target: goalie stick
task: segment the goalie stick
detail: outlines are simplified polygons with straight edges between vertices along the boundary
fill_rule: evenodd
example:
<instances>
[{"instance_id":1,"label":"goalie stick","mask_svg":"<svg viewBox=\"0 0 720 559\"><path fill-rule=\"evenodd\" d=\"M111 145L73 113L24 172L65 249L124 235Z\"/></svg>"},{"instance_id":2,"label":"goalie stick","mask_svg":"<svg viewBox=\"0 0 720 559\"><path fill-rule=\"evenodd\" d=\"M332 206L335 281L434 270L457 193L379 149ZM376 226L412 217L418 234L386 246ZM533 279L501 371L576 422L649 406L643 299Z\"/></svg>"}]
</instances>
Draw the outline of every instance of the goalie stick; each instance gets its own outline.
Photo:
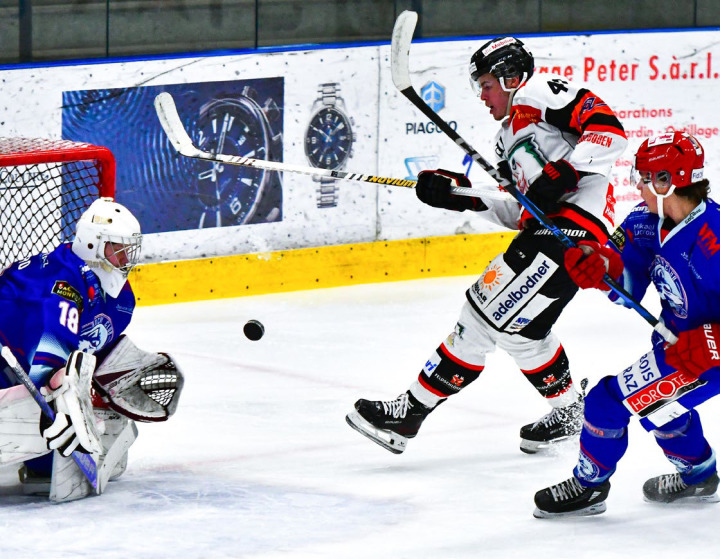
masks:
<instances>
[{"instance_id":1,"label":"goalie stick","mask_svg":"<svg viewBox=\"0 0 720 559\"><path fill-rule=\"evenodd\" d=\"M518 201L525 209L547 229L567 248L576 247L575 243L523 194L517 188L512 182L502 177L495 167L491 164L437 114L430 106L425 103L412 86L409 69L409 51L418 17L417 12L406 10L398 16L393 31L391 45L391 72L394 85L402 94L488 173L501 187ZM645 319L663 338L672 344L677 343L677 337L661 322L648 311L611 277L607 273L603 279L613 292Z\"/></svg>"},{"instance_id":2,"label":"goalie stick","mask_svg":"<svg viewBox=\"0 0 720 559\"><path fill-rule=\"evenodd\" d=\"M17 380L25 386L43 412L51 421L55 421L55 413L33 383L26 372L17 360L10 348L0 343L1 348L0 353L7 363ZM103 486L98 484L98 473L97 464L91 456L77 451L73 451L71 456L97 494L102 492Z\"/></svg>"},{"instance_id":3,"label":"goalie stick","mask_svg":"<svg viewBox=\"0 0 720 559\"><path fill-rule=\"evenodd\" d=\"M173 97L168 92L162 92L156 96L154 104L159 121L168 138L173 146L181 155L192 158L210 161L216 163L224 163L261 169L268 171L289 172L309 175L317 177L327 177L383 185L413 188L417 185L415 180L391 178L334 170L294 165L279 162L257 159L245 156L236 156L202 151L194 145L179 116ZM475 197L485 197L503 200L509 199L506 193L485 189L474 189L462 187L452 187L452 194Z\"/></svg>"}]
</instances>

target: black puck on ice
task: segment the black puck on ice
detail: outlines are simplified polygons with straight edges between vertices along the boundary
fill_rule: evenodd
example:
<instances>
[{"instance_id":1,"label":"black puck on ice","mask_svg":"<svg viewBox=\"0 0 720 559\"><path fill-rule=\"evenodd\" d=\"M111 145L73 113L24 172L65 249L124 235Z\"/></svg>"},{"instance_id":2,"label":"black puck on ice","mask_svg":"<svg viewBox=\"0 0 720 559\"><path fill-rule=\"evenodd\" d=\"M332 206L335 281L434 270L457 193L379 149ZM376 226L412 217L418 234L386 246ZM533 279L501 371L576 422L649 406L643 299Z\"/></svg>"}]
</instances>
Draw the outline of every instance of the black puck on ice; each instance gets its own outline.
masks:
<instances>
[{"instance_id":1,"label":"black puck on ice","mask_svg":"<svg viewBox=\"0 0 720 559\"><path fill-rule=\"evenodd\" d=\"M264 326L259 321L255 320L250 320L244 325L243 330L244 334L249 340L256 341L261 339L264 334Z\"/></svg>"}]
</instances>

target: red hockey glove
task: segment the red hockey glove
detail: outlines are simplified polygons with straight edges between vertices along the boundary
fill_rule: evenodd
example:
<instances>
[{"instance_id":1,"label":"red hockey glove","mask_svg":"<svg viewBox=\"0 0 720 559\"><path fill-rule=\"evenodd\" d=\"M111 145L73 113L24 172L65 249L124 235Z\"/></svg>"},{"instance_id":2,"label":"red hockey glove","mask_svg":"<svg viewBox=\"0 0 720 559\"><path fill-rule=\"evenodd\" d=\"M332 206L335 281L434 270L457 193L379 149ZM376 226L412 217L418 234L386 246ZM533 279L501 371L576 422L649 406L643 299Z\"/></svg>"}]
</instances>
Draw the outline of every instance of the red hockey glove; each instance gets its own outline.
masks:
<instances>
[{"instance_id":1,"label":"red hockey glove","mask_svg":"<svg viewBox=\"0 0 720 559\"><path fill-rule=\"evenodd\" d=\"M546 213L556 212L559 208L558 199L566 193L577 190L577 184L580 178L579 174L571 164L564 160L560 160L552 162L548 162L544 167L541 175L531 184L526 193L526 197L532 201L539 209Z\"/></svg>"},{"instance_id":2,"label":"red hockey glove","mask_svg":"<svg viewBox=\"0 0 720 559\"><path fill-rule=\"evenodd\" d=\"M419 172L415 191L418 198L424 203L433 207L458 211L470 210L481 211L488 209L486 205L478 198L451 194L451 188L455 186L471 188L470 180L463 174L439 169L437 170L427 170Z\"/></svg>"},{"instance_id":3,"label":"red hockey glove","mask_svg":"<svg viewBox=\"0 0 720 559\"><path fill-rule=\"evenodd\" d=\"M682 332L678 335L678 342L665 348L665 360L668 365L678 370L683 371L696 378L711 368L720 366L720 324L705 324L690 331Z\"/></svg>"},{"instance_id":4,"label":"red hockey glove","mask_svg":"<svg viewBox=\"0 0 720 559\"><path fill-rule=\"evenodd\" d=\"M567 249L564 256L565 267L571 279L582 289L595 288L606 291L611 288L602 281L606 273L616 280L621 276L624 268L622 260L619 254L609 247L601 245L594 241L581 241L577 247Z\"/></svg>"}]
</instances>

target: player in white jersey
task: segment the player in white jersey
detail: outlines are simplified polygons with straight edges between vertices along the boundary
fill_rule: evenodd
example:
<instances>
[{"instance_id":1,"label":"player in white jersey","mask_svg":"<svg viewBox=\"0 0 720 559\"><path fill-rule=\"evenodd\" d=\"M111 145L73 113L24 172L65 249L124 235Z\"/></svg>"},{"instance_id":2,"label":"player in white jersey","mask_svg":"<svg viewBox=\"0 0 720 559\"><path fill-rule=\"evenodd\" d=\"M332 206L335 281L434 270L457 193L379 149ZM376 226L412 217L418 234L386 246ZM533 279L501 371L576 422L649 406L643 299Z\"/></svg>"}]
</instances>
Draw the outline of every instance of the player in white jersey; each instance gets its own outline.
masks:
<instances>
[{"instance_id":1,"label":"player in white jersey","mask_svg":"<svg viewBox=\"0 0 720 559\"><path fill-rule=\"evenodd\" d=\"M574 387L565 350L551 329L564 308L578 290L562 265L564 248L553 236L515 201L502 202L452 195L452 186L470 186L469 179L460 173L440 170L420 172L415 192L422 202L441 209L482 211L490 220L520 231L504 254L497 255L471 289L454 330L429 357L417 380L394 401L358 400L346 419L350 426L392 452L403 453L408 439L415 436L427 415L446 399L474 381L484 369L486 356L498 346L509 353L530 383L553 408L545 417L521 428L521 450L532 454L552 443L579 434L582 426L583 395ZM593 240L603 244L614 226L614 196L608 179L612 166L627 146L625 131L611 109L591 91L552 74L534 74L534 58L521 41L510 36L489 40L471 57L470 78L479 96L502 127L495 141L500 173L509 178L574 241Z\"/></svg>"}]
</instances>

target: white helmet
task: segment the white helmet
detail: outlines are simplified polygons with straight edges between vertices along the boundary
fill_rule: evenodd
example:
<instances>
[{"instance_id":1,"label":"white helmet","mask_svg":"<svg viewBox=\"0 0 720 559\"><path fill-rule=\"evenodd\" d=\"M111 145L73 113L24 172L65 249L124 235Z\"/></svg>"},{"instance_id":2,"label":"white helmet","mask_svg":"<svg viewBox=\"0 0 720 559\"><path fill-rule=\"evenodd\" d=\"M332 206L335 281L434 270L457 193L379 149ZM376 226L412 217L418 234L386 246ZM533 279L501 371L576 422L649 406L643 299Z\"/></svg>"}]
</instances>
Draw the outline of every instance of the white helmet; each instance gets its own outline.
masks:
<instances>
[{"instance_id":1,"label":"white helmet","mask_svg":"<svg viewBox=\"0 0 720 559\"><path fill-rule=\"evenodd\" d=\"M82 215L77 224L75 237L71 248L78 257L82 258L98 277L102 288L110 296L116 299L124 285L130 271L139 260L142 237L139 223L128 209L109 198L100 198L92 203Z\"/></svg>"}]
</instances>

